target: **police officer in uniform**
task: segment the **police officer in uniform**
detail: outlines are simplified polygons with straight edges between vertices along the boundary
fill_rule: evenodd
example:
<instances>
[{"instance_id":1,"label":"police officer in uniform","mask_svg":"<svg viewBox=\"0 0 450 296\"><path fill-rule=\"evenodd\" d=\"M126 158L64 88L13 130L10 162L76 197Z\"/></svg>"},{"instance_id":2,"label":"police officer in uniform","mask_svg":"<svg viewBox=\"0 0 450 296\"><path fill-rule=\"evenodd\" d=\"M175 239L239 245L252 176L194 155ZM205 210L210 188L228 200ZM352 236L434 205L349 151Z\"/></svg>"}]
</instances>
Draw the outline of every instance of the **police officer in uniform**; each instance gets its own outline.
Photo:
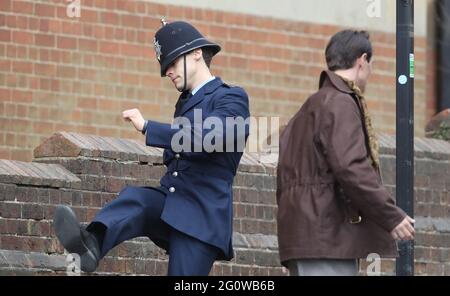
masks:
<instances>
[{"instance_id":1,"label":"police officer in uniform","mask_svg":"<svg viewBox=\"0 0 450 296\"><path fill-rule=\"evenodd\" d=\"M205 39L197 29L185 22L168 23L163 20L163 27L155 34L154 43L157 58L160 64L162 77L167 76L181 93L175 108L174 118L184 118L183 124L172 125L144 119L138 109L125 110L122 117L133 124L136 129L144 134L148 146L164 148L163 160L167 168L158 188L127 186L119 193L118 197L99 211L93 221L86 227L82 226L69 206L61 205L55 209L54 224L56 236L67 251L80 254L81 270L91 272L96 269L100 260L114 247L124 241L145 235L169 254L168 275L208 275L215 260L229 260L233 259L232 236L233 217L232 202L232 186L249 130L247 124L244 128L235 125L230 129L226 123L227 119L249 118L248 96L242 88L229 86L219 78L211 75L209 68L212 57L221 50L220 46ZM194 113L201 114L201 124L208 118L214 118L215 125L194 124ZM185 136L180 142L183 148L175 147L173 139L181 134ZM202 144L211 139L211 134L216 137L210 143L215 145L213 151Z\"/></svg>"}]
</instances>

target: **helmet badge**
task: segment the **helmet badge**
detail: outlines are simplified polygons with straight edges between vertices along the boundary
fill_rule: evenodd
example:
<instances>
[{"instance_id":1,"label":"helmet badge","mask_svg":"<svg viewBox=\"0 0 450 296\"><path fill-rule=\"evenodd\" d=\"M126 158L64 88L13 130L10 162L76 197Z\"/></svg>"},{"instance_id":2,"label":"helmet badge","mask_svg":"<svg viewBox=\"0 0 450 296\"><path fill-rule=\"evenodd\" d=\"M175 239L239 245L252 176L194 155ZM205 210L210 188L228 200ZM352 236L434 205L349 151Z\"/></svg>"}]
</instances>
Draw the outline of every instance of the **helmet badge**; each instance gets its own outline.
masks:
<instances>
[{"instance_id":1,"label":"helmet badge","mask_svg":"<svg viewBox=\"0 0 450 296\"><path fill-rule=\"evenodd\" d=\"M157 59L159 60L157 61L160 61L162 53L161 50L161 45L160 45L158 40L155 37L154 39L154 45Z\"/></svg>"}]
</instances>

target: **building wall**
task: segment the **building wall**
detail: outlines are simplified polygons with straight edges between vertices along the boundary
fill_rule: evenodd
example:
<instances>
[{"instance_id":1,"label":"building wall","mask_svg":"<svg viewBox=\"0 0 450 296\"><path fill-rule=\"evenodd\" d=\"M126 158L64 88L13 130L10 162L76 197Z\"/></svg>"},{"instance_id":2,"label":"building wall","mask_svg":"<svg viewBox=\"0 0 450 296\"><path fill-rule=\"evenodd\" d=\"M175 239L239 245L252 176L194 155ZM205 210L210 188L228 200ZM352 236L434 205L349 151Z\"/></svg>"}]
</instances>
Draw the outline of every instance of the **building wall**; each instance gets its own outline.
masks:
<instances>
[{"instance_id":1,"label":"building wall","mask_svg":"<svg viewBox=\"0 0 450 296\"><path fill-rule=\"evenodd\" d=\"M263 0L218 0L214 1L208 0L192 0L188 2L181 0L147 0L147 2L156 2L162 4L168 4L182 6L188 6L198 8L219 10L236 13L241 13L264 17L269 17L318 24L325 24L349 27L355 27L386 32L395 33L396 27L396 1L388 0L322 0L318 1L296 0L281 0L277 1ZM423 36L427 35L427 27L430 17L427 13L429 6L434 0L420 0L414 2L415 16L415 34L419 36Z\"/></svg>"},{"instance_id":2,"label":"building wall","mask_svg":"<svg viewBox=\"0 0 450 296\"><path fill-rule=\"evenodd\" d=\"M279 116L283 124L299 109L308 96L317 89L319 73L325 68L323 53L330 36L345 27L363 25L365 20L356 17L368 2L351 10L350 17L344 17L346 12L339 5L347 1L315 1L322 6L315 6L308 1L282 1L279 10L265 1L240 1L230 8L229 1L192 1L190 7L180 6L177 1L166 2L109 0L81 1L81 18L69 18L66 13L66 0L36 1L2 0L0 4L0 127L0 158L31 161L33 148L55 131L69 131L115 137L141 139L141 135L121 119L121 112L128 108L139 108L146 118L170 122L178 94L169 80L160 78L152 44L154 33L160 26L160 18L164 16L171 20L183 19L192 23L209 38L222 45L223 51L213 62L212 72L232 84L243 86L249 92L252 116ZM367 95L375 126L379 132L393 133L395 129L395 35L392 26L392 10L387 1L382 1L381 20L367 18L375 50L374 71ZM425 80L433 77L433 53L424 30L419 26L416 40L415 119L416 135L422 135L427 119L433 112L433 88ZM428 23L419 17L418 24ZM356 22L345 23L350 19Z\"/></svg>"},{"instance_id":3,"label":"building wall","mask_svg":"<svg viewBox=\"0 0 450 296\"><path fill-rule=\"evenodd\" d=\"M126 185L141 186L156 186L165 171L162 161L162 149L151 148L135 141L69 133L60 133L52 136L36 148L36 159L32 162L9 161L0 159L0 275L43 275L66 274L68 264L62 247L55 237L52 220L55 208L59 203L71 206L82 223L89 223L101 207L115 198ZM256 153L245 153L242 159L233 184L233 246L236 254L231 262L219 261L214 264L210 275L285 275L279 261L277 231L276 164L262 163ZM416 232L414 246L416 275L450 276L450 220L448 216L450 208L450 179L450 143L429 139L415 139L415 156L414 215ZM167 255L145 236L122 243L111 250L101 262L95 274L114 274L131 275L135 274L162 275L167 274ZM395 197L395 142L393 137L382 135L381 140L381 166L383 179L389 192ZM395 261L391 259L381 261L381 273L387 275L394 275ZM361 275L366 275L368 262L361 259Z\"/></svg>"}]
</instances>

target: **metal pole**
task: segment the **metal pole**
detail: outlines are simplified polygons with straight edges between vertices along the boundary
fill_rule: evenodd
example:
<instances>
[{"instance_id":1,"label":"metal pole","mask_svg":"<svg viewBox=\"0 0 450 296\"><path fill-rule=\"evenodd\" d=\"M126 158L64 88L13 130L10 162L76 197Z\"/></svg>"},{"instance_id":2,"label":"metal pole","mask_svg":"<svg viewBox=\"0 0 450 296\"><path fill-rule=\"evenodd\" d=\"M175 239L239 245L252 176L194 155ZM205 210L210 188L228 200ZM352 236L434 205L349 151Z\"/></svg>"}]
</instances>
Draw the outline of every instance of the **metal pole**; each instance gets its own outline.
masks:
<instances>
[{"instance_id":1,"label":"metal pole","mask_svg":"<svg viewBox=\"0 0 450 296\"><path fill-rule=\"evenodd\" d=\"M440 112L450 107L450 86L448 82L450 79L450 60L448 57L450 50L450 1L446 0L440 0L436 2L436 27L438 33L436 37L437 56L438 56L436 69L437 68L437 80L438 96L438 108L436 111Z\"/></svg>"},{"instance_id":2,"label":"metal pole","mask_svg":"<svg viewBox=\"0 0 450 296\"><path fill-rule=\"evenodd\" d=\"M403 209L411 218L414 214L414 126L413 122L414 104L414 0L397 0L396 7L397 11L396 52L396 70L397 74L396 97L396 193L397 205ZM398 276L409 276L414 275L414 242L399 242L400 257L396 260L396 272Z\"/></svg>"}]
</instances>

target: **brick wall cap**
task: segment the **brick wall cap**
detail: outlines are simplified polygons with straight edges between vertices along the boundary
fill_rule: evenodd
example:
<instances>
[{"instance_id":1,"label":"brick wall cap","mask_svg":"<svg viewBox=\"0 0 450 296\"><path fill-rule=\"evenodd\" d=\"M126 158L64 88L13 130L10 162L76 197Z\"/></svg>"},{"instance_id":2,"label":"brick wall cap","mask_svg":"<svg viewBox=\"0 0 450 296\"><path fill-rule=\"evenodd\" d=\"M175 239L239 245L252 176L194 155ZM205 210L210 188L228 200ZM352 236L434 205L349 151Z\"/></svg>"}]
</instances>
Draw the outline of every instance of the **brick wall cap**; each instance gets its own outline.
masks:
<instances>
[{"instance_id":1,"label":"brick wall cap","mask_svg":"<svg viewBox=\"0 0 450 296\"><path fill-rule=\"evenodd\" d=\"M34 150L34 158L63 157L90 157L111 159L125 161L135 161L155 163L162 163L162 159L163 149L146 146L144 143L136 140L97 136L70 132L58 132L47 139ZM440 140L425 138L414 138L415 157L436 159L440 160L445 159L450 159L450 143ZM265 154L245 152L238 170L246 172L267 173L271 174L275 171L277 155L275 155L275 160L270 162L264 161ZM395 135L379 134L380 148L381 155L395 155Z\"/></svg>"},{"instance_id":2,"label":"brick wall cap","mask_svg":"<svg viewBox=\"0 0 450 296\"><path fill-rule=\"evenodd\" d=\"M60 165L56 164L46 164L22 162L23 161L6 160L2 159L0 162L0 183L7 183L38 186L46 186L58 188L71 188L75 187L81 183L81 180L75 175Z\"/></svg>"}]
</instances>

